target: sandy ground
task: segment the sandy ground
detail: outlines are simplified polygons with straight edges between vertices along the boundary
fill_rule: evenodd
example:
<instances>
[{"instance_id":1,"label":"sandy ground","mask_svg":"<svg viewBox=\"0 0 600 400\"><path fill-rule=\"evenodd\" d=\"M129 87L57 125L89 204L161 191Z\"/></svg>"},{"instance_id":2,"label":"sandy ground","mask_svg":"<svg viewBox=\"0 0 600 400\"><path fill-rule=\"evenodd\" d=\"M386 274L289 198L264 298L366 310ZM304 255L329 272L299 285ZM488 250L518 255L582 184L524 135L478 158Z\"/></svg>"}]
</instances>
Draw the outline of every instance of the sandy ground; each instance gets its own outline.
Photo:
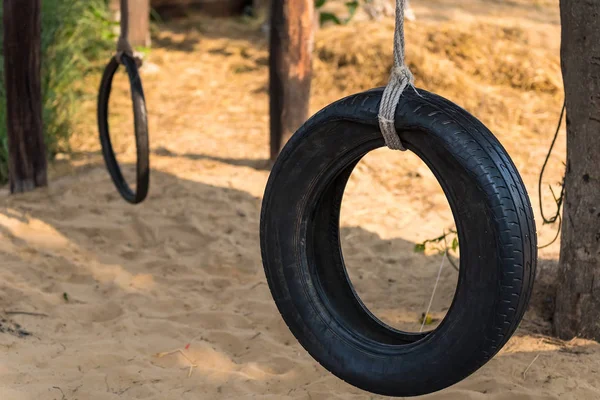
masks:
<instances>
[{"instance_id":1,"label":"sandy ground","mask_svg":"<svg viewBox=\"0 0 600 400\"><path fill-rule=\"evenodd\" d=\"M116 193L102 163L96 143L93 98L85 103L80 130L73 140L74 154L64 155L53 165L50 188L12 198L4 191L0 199L0 252L4 261L0 274L0 399L16 399L366 399L379 398L349 386L324 370L299 346L279 316L266 285L260 259L258 230L261 196L267 179L268 129L266 42L257 25L244 21L211 21L201 18L162 26L143 70L150 119L152 154L152 184L149 199L137 208L124 203ZM536 179L559 114L562 99L558 57L560 28L556 1L413 1L419 21L408 26L409 58L419 85L449 97L473 112L494 130L515 161L526 182L539 220ZM352 177L342 210L343 251L358 292L375 314L396 327L419 330L419 317L428 305L441 258L438 252L414 253L413 246L454 226L444 195L426 167L413 155L380 149L361 162ZM552 280L559 247L557 243L540 251L540 269L535 297L519 331L496 358L468 379L427 399L600 399L600 345L579 339L566 343L550 337L548 282ZM358 20L346 28L323 28L316 41L313 111L342 96L385 82L390 61L392 21L370 22ZM134 150L129 128L131 121L125 82L121 75L114 92L112 125L119 156L131 178ZM457 272L447 263L430 314L440 319L451 302ZM553 184L561 179L564 142L561 138L546 181ZM557 226L538 226L541 244L553 239ZM549 208L553 205L549 191L542 199ZM89 83L91 93L99 80L96 76ZM182 351L157 358L159 352Z\"/></svg>"}]
</instances>

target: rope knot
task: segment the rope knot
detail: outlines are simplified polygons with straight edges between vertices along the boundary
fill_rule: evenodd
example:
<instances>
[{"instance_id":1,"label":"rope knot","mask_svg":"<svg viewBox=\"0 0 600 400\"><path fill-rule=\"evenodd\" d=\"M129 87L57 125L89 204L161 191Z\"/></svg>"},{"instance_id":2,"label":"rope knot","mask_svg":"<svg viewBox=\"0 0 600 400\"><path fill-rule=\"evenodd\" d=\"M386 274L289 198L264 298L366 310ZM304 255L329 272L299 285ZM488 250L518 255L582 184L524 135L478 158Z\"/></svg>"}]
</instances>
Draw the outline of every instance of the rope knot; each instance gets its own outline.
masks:
<instances>
[{"instance_id":1,"label":"rope knot","mask_svg":"<svg viewBox=\"0 0 600 400\"><path fill-rule=\"evenodd\" d=\"M396 25L394 37L394 66L391 72L390 80L384 91L380 105L378 118L381 132L388 148L395 150L406 150L395 128L395 116L397 107L401 96L406 87L409 85L414 88L414 78L410 70L405 63L404 13L406 0L396 0Z\"/></svg>"},{"instance_id":2,"label":"rope knot","mask_svg":"<svg viewBox=\"0 0 600 400\"><path fill-rule=\"evenodd\" d=\"M124 53L125 54L132 58L135 62L139 69L142 65L142 58L139 53L134 52L132 47L128 40L124 37L120 36L117 43L116 53L115 57L118 63L123 64L121 57Z\"/></svg>"},{"instance_id":3,"label":"rope knot","mask_svg":"<svg viewBox=\"0 0 600 400\"><path fill-rule=\"evenodd\" d=\"M414 77L412 73L407 65L402 65L398 66L394 66L392 70L391 76L390 80L396 80L398 85L403 85L407 86L409 85L414 86Z\"/></svg>"},{"instance_id":4,"label":"rope knot","mask_svg":"<svg viewBox=\"0 0 600 400\"><path fill-rule=\"evenodd\" d=\"M406 149L400 139L395 127L395 114L398 103L402 94L407 86L414 86L414 78L409 68L405 65L396 65L392 70L391 76L388 84L383 94L378 117L379 121L380 129L384 138L387 147L393 150L398 150L405 151Z\"/></svg>"}]
</instances>

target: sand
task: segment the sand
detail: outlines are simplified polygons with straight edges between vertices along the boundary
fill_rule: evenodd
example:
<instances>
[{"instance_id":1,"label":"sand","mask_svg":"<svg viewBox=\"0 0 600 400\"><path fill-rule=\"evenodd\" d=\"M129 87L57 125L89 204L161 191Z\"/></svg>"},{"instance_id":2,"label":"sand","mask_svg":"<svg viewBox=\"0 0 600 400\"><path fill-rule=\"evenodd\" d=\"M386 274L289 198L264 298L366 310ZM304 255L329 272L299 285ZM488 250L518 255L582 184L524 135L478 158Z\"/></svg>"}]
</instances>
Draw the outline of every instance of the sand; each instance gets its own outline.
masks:
<instances>
[{"instance_id":1,"label":"sand","mask_svg":"<svg viewBox=\"0 0 600 400\"><path fill-rule=\"evenodd\" d=\"M166 23L154 36L154 47L142 70L150 118L153 169L150 195L145 203L134 208L119 198L103 166L95 134L93 97L86 102L71 154L61 156L52 166L50 188L12 197L4 190L0 197L0 253L4 261L0 274L0 399L377 399L339 380L318 365L295 341L280 317L266 285L260 257L258 230L261 198L268 175L268 116L266 42L258 27L243 21L199 20ZM416 72L417 82L466 106L494 130L521 171L537 211L536 179L560 109L559 28L557 2L501 1L438 1L413 3L421 22L408 30L419 44L438 29L467 35L473 26L487 33L515 29L531 48L529 58L500 64L539 66L540 87L523 84L537 76L503 82L497 70L459 52L442 54L435 47L414 47L413 56L426 65ZM358 292L374 313L394 326L416 330L430 298L441 257L434 249L415 254L413 246L454 226L445 199L430 172L415 156L381 149L365 158L353 174L342 209L343 251ZM504 400L579 399L600 398L600 345L579 338L567 343L551 338L551 285L560 246L556 243L540 252L540 270L534 299L519 330L498 356L465 381L424 399ZM385 81L385 70L367 63L342 67L356 74L346 83L337 74L335 39L354 38L372 49L379 42L381 65L389 62L391 21L370 22L358 20L348 28L323 28L318 37L313 112L339 97ZM120 76L111 105L116 146L129 178L133 173L134 148L130 132L131 117L124 78ZM442 319L456 285L456 271L446 262L430 315ZM561 138L546 181L552 184L560 180L565 145ZM553 239L556 226L538 226L541 244ZM518 40L501 37L497 43L514 44L512 57L523 57ZM380 33L363 38L351 34L361 28ZM444 66L451 72L440 78L436 71ZM493 39L481 45L493 53ZM98 76L86 83L92 93ZM551 208L550 192L542 200ZM462 89L453 84L453 79L468 86Z\"/></svg>"}]
</instances>

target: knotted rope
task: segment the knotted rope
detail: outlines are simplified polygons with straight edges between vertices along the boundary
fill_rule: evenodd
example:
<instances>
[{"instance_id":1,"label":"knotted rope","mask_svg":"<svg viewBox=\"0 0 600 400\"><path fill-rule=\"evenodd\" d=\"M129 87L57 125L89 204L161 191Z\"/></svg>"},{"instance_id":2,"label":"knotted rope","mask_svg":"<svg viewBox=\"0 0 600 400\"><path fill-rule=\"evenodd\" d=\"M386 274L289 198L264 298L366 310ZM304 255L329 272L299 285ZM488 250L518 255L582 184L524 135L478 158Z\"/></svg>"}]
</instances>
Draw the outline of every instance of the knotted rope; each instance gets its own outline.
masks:
<instances>
[{"instance_id":1,"label":"knotted rope","mask_svg":"<svg viewBox=\"0 0 600 400\"><path fill-rule=\"evenodd\" d=\"M387 147L394 150L406 150L401 141L395 129L395 114L398 103L402 94L408 85L413 86L414 82L414 77L405 62L404 12L406 0L396 0L396 17L394 41L394 64L390 78L383 94L380 106L378 118L381 131L386 143Z\"/></svg>"}]
</instances>

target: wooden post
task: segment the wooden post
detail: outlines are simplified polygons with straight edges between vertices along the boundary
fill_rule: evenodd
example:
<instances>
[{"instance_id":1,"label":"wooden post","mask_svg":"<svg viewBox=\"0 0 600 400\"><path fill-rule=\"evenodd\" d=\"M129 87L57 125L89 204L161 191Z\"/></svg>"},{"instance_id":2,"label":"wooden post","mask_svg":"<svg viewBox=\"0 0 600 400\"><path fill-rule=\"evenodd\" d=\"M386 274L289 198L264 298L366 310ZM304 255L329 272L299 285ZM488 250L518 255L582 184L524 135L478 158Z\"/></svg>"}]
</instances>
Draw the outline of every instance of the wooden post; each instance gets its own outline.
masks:
<instances>
[{"instance_id":1,"label":"wooden post","mask_svg":"<svg viewBox=\"0 0 600 400\"><path fill-rule=\"evenodd\" d=\"M41 0L4 0L3 5L4 53L4 64L7 110L7 127L9 154L9 177L11 193L26 192L47 185L47 163L42 121L41 64Z\"/></svg>"},{"instance_id":2,"label":"wooden post","mask_svg":"<svg viewBox=\"0 0 600 400\"><path fill-rule=\"evenodd\" d=\"M271 160L275 160L281 149L290 137L306 120L308 116L312 70L312 52L314 44L314 0L281 0L272 2L271 15L270 50L270 154Z\"/></svg>"},{"instance_id":3,"label":"wooden post","mask_svg":"<svg viewBox=\"0 0 600 400\"><path fill-rule=\"evenodd\" d=\"M129 0L129 34L128 40L133 47L150 47L151 43L149 23L150 15L150 0ZM109 5L109 9L117 21L121 19L120 0L110 0Z\"/></svg>"},{"instance_id":4,"label":"wooden post","mask_svg":"<svg viewBox=\"0 0 600 400\"><path fill-rule=\"evenodd\" d=\"M575 336L600 340L600 243L600 204L598 200L600 191L600 83L600 28L597 23L600 13L600 1L560 0L562 30L561 61L566 98L567 130L567 167L565 181L565 195L560 254L558 287L553 322L555 333L562 339L570 339Z\"/></svg>"},{"instance_id":5,"label":"wooden post","mask_svg":"<svg viewBox=\"0 0 600 400\"><path fill-rule=\"evenodd\" d=\"M134 48L139 46L144 47L150 47L151 42L150 37L149 21L150 15L150 0L129 0L129 41Z\"/></svg>"}]
</instances>

